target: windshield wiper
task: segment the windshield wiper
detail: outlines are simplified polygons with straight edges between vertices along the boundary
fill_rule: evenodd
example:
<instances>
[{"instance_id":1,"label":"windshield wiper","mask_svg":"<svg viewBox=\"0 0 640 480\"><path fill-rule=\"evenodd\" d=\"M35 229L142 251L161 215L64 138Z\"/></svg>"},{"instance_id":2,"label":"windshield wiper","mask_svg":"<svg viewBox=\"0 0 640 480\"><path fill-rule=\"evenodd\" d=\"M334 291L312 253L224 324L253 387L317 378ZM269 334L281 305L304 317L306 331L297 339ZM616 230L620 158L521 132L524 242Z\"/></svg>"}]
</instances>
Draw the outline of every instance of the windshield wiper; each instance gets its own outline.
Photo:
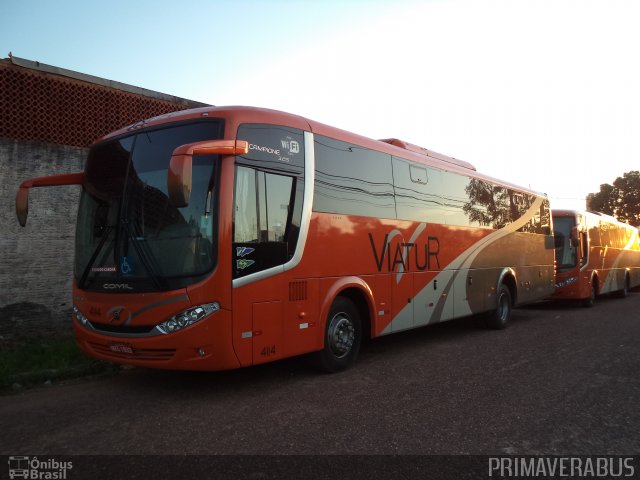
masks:
<instances>
[{"instance_id":1,"label":"windshield wiper","mask_svg":"<svg viewBox=\"0 0 640 480\"><path fill-rule=\"evenodd\" d=\"M98 256L106 242L110 234L114 227L112 226L106 226L102 238L93 253L83 272L81 277L78 283L78 287L82 289L86 287L86 282L89 274Z\"/></svg>"}]
</instances>

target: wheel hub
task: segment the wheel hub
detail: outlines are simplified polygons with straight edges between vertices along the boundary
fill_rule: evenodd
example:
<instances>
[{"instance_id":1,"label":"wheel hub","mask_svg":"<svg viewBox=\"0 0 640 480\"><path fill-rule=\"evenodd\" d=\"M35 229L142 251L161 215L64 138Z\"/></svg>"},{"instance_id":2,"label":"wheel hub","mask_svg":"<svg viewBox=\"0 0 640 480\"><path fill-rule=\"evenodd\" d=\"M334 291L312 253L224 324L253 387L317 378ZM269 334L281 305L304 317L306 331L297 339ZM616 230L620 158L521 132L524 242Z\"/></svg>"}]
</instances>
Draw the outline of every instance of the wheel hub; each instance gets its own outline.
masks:
<instances>
[{"instance_id":1,"label":"wheel hub","mask_svg":"<svg viewBox=\"0 0 640 480\"><path fill-rule=\"evenodd\" d=\"M332 318L328 331L328 342L331 349L334 354L339 357L345 357L351 350L355 340L355 328L350 318L344 313L338 313Z\"/></svg>"}]
</instances>

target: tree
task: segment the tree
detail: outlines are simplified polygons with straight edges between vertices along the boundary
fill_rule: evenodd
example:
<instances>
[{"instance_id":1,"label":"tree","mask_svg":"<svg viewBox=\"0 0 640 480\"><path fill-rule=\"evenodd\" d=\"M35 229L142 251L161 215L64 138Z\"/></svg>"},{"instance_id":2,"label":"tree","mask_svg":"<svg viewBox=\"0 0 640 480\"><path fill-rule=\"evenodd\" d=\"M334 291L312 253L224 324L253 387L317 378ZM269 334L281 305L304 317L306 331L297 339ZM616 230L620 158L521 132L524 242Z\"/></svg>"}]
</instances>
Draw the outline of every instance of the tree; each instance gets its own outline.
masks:
<instances>
[{"instance_id":1,"label":"tree","mask_svg":"<svg viewBox=\"0 0 640 480\"><path fill-rule=\"evenodd\" d=\"M613 185L607 184L600 184L600 191L596 193L588 193L586 202L588 210L604 213L610 215L614 215L614 204L613 200L615 195Z\"/></svg>"},{"instance_id":2,"label":"tree","mask_svg":"<svg viewBox=\"0 0 640 480\"><path fill-rule=\"evenodd\" d=\"M640 171L630 171L617 178L612 185L608 184L601 184L599 192L587 194L587 209L600 212L614 216L619 220L635 226L640 226Z\"/></svg>"}]
</instances>

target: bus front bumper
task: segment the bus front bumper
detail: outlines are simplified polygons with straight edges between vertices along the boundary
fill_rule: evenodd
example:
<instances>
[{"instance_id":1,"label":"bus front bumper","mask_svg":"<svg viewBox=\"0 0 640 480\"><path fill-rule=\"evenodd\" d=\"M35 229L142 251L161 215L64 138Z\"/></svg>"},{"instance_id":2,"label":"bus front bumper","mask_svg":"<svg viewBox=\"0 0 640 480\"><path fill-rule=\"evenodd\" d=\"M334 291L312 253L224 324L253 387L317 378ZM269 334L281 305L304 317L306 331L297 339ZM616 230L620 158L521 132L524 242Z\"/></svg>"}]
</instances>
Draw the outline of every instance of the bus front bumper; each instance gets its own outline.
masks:
<instances>
[{"instance_id":1,"label":"bus front bumper","mask_svg":"<svg viewBox=\"0 0 640 480\"><path fill-rule=\"evenodd\" d=\"M112 335L92 330L81 324L76 317L72 316L73 326L77 341L81 349L89 356L112 363L131 365L157 369L213 371L234 369L241 367L232 345L232 328L231 311L219 310L213 315L180 331L152 336L136 336Z\"/></svg>"}]
</instances>

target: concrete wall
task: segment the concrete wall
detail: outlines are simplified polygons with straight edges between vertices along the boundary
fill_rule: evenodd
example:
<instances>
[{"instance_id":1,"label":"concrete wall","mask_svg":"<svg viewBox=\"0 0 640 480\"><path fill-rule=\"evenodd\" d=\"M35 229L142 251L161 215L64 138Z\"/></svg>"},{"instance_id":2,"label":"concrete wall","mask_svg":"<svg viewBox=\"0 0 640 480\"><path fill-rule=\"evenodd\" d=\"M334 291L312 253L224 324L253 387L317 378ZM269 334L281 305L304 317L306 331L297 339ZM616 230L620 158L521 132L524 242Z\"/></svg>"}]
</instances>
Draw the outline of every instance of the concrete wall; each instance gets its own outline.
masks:
<instances>
[{"instance_id":1,"label":"concrete wall","mask_svg":"<svg viewBox=\"0 0 640 480\"><path fill-rule=\"evenodd\" d=\"M23 180L36 176L77 172L83 169L87 149L5 138L0 137L0 247L0 343L18 341L36 337L52 337L68 336L72 334L70 316L72 306L71 293L76 218L80 186L67 186L30 189L29 216L25 229L19 226L15 213L15 197L19 185Z\"/></svg>"}]
</instances>

